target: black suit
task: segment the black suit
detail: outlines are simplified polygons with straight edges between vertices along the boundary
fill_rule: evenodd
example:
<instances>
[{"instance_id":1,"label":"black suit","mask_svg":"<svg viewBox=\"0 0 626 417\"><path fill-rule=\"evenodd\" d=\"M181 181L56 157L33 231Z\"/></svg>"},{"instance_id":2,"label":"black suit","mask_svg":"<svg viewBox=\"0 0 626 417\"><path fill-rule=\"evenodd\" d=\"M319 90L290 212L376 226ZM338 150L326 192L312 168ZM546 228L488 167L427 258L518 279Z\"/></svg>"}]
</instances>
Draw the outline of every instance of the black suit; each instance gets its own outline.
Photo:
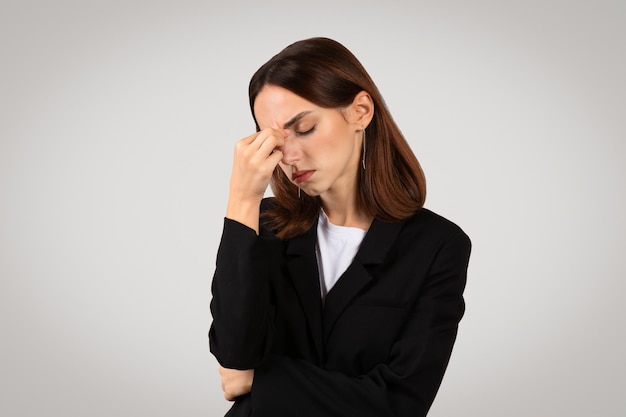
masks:
<instances>
[{"instance_id":1,"label":"black suit","mask_svg":"<svg viewBox=\"0 0 626 417\"><path fill-rule=\"evenodd\" d=\"M226 218L212 288L211 311L214 319L210 333L211 351L223 367L241 369L255 369L252 393L238 399L228 415L264 417L296 416L337 417L425 416L436 394L448 362L464 307L463 294L471 244L466 234L456 225L426 209L422 209L410 219L391 224L374 220L353 262L330 291L322 306L315 253L316 225L303 235L286 241L279 240L262 225L260 235L241 224Z\"/></svg>"}]
</instances>

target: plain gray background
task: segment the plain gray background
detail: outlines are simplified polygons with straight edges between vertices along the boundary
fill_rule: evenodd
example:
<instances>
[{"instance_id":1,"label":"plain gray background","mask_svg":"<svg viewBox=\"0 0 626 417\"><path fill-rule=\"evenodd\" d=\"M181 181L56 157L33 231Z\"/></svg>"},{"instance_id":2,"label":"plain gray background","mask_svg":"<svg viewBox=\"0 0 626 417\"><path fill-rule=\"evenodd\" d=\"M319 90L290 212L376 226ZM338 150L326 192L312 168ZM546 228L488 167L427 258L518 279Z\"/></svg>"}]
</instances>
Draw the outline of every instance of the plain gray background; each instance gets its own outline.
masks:
<instances>
[{"instance_id":1,"label":"plain gray background","mask_svg":"<svg viewBox=\"0 0 626 417\"><path fill-rule=\"evenodd\" d=\"M429 417L617 417L626 415L624 316L626 225L626 128L625 81L626 4L623 0L437 1L229 1L0 1L0 13L0 416L219 416L230 406L222 398L216 364L207 349L209 287L225 208L233 144L254 130L247 103L247 83L254 70L292 41L313 36L331 36L351 49L368 69L425 169L429 187L427 206L461 225L474 240L467 292L467 310L448 372Z\"/></svg>"}]
</instances>

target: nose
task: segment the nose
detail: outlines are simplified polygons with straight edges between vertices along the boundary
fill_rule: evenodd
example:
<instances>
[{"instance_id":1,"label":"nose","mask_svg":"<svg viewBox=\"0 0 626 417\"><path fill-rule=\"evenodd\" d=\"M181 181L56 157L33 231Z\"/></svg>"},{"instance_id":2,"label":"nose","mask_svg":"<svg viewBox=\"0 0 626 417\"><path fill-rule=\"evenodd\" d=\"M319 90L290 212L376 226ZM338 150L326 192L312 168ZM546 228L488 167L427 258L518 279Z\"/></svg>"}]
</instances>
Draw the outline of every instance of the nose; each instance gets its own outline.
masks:
<instances>
[{"instance_id":1,"label":"nose","mask_svg":"<svg viewBox=\"0 0 626 417\"><path fill-rule=\"evenodd\" d=\"M301 151L297 140L291 135L287 135L284 140L284 145L279 148L283 153L283 157L281 162L286 165L292 165L299 161L301 156Z\"/></svg>"}]
</instances>

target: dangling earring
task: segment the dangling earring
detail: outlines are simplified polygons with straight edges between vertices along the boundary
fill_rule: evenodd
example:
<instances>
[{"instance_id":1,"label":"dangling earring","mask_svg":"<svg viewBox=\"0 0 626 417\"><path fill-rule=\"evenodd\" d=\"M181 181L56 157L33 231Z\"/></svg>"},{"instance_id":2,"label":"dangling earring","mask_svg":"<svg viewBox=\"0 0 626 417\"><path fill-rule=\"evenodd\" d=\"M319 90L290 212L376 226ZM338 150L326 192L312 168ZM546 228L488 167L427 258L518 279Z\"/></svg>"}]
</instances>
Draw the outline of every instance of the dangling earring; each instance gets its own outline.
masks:
<instances>
[{"instance_id":1,"label":"dangling earring","mask_svg":"<svg viewBox=\"0 0 626 417\"><path fill-rule=\"evenodd\" d=\"M366 135L365 128L363 128L362 150L362 166L363 170L365 170L365 166L366 148Z\"/></svg>"},{"instance_id":2,"label":"dangling earring","mask_svg":"<svg viewBox=\"0 0 626 417\"><path fill-rule=\"evenodd\" d=\"M298 197L300 200L301 196L301 189L302 188L298 187Z\"/></svg>"}]
</instances>

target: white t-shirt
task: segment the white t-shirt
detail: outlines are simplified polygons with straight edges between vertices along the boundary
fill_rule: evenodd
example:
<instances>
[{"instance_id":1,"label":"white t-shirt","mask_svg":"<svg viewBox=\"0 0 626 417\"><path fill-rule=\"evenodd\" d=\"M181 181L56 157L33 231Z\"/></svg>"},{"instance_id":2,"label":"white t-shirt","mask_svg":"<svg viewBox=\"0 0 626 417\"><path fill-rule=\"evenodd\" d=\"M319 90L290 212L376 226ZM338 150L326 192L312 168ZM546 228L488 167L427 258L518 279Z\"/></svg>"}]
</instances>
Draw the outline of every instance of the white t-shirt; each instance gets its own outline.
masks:
<instances>
[{"instance_id":1,"label":"white t-shirt","mask_svg":"<svg viewBox=\"0 0 626 417\"><path fill-rule=\"evenodd\" d=\"M328 219L323 210L321 209L317 229L317 238L316 251L319 274L322 301L348 267L354 258L366 233L366 230L354 227L338 226L331 223Z\"/></svg>"}]
</instances>

